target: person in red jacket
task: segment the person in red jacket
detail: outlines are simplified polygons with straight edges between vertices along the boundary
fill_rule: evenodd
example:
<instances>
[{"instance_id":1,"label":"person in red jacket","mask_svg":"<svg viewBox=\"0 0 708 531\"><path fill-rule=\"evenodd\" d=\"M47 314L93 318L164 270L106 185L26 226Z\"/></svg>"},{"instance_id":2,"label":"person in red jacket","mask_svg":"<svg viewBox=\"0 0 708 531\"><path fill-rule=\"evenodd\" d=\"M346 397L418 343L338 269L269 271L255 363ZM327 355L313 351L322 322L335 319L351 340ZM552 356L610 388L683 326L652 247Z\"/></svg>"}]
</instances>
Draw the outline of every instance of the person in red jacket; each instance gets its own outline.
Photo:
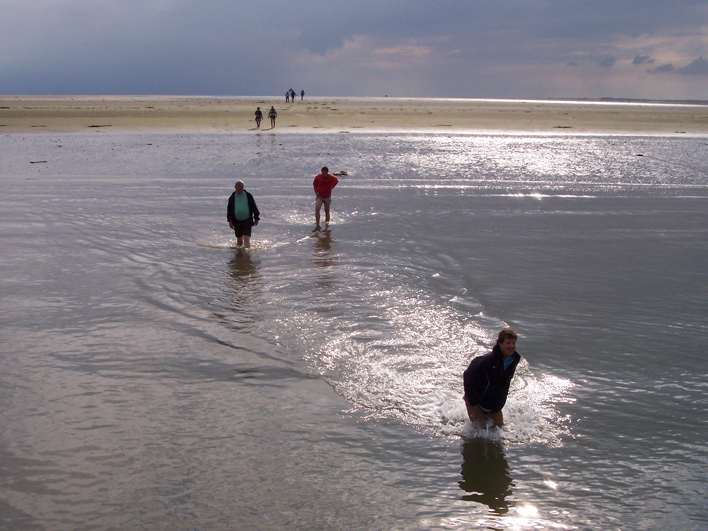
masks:
<instances>
[{"instance_id":1,"label":"person in red jacket","mask_svg":"<svg viewBox=\"0 0 708 531\"><path fill-rule=\"evenodd\" d=\"M314 178L313 185L316 196L315 209L316 225L320 226L320 210L323 204L324 205L325 217L325 222L329 224L330 218L330 214L331 194L333 189L338 183L338 179L333 175L329 174L328 167L324 166L321 170L321 173Z\"/></svg>"}]
</instances>

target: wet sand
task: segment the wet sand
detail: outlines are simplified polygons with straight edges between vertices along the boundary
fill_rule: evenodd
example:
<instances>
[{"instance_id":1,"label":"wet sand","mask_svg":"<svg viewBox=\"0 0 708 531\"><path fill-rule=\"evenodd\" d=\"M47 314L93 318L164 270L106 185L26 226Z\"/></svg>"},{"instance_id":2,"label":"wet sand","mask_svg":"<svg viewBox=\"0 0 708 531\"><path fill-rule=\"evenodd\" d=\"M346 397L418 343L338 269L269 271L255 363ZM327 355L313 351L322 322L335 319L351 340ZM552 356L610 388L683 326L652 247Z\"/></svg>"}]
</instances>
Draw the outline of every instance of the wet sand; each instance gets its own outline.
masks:
<instances>
[{"instance_id":1,"label":"wet sand","mask_svg":"<svg viewBox=\"0 0 708 531\"><path fill-rule=\"evenodd\" d=\"M265 117L260 130L272 130L266 113L272 104L279 113L274 131L291 132L362 132L366 131L477 132L505 133L514 132L569 134L666 134L708 135L708 105L640 103L531 101L454 99L384 98L308 98L290 103L268 98L219 98L134 96L0 96L0 133L128 131L165 131L238 132L255 131L254 112L259 105Z\"/></svg>"}]
</instances>

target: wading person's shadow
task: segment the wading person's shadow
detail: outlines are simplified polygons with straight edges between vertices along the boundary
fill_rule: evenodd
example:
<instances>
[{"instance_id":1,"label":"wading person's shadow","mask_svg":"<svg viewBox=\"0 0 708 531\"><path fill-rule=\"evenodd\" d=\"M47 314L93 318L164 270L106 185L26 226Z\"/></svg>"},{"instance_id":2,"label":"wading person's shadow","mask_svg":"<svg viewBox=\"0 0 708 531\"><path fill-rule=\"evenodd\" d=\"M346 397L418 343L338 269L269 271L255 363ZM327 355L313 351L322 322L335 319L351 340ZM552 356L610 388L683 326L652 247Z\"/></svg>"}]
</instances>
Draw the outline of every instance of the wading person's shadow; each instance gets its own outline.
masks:
<instances>
[{"instance_id":1,"label":"wading person's shadow","mask_svg":"<svg viewBox=\"0 0 708 531\"><path fill-rule=\"evenodd\" d=\"M313 236L313 252L312 263L321 268L320 274L318 275L316 284L318 288L330 291L334 288L334 281L335 277L333 268L336 264L337 258L337 254L333 248L333 242L337 241L332 238L330 229L321 230L315 229Z\"/></svg>"},{"instance_id":2,"label":"wading person's shadow","mask_svg":"<svg viewBox=\"0 0 708 531\"><path fill-rule=\"evenodd\" d=\"M231 309L237 314L246 315L254 313L259 304L259 297L262 287L258 271L260 264L258 260L253 260L249 252L238 250L235 255L228 263L228 274L226 278L226 285L231 295Z\"/></svg>"},{"instance_id":3,"label":"wading person's shadow","mask_svg":"<svg viewBox=\"0 0 708 531\"><path fill-rule=\"evenodd\" d=\"M504 455L501 445L497 442L481 438L477 438L464 443L461 451L463 458L461 470L462 479L459 483L461 489L468 493L460 499L467 501L473 501L486 505L499 516L508 513L509 507L506 498L511 495L513 482L509 472L509 467Z\"/></svg>"}]
</instances>

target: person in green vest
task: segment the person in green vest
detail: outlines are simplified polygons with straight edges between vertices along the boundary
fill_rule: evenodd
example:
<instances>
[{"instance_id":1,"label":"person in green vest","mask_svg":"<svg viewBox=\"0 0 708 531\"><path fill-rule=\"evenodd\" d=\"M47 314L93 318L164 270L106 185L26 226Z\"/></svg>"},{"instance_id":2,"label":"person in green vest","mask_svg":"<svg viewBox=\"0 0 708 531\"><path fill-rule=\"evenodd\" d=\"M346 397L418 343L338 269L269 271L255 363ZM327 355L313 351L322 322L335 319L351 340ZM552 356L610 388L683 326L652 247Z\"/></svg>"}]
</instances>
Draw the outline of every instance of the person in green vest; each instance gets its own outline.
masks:
<instances>
[{"instance_id":1,"label":"person in green vest","mask_svg":"<svg viewBox=\"0 0 708 531\"><path fill-rule=\"evenodd\" d=\"M260 214L252 195L244 189L244 182L240 180L235 183L235 190L228 199L227 214L227 218L230 228L233 229L237 238L237 246L250 250L250 239L253 226L258 225Z\"/></svg>"}]
</instances>

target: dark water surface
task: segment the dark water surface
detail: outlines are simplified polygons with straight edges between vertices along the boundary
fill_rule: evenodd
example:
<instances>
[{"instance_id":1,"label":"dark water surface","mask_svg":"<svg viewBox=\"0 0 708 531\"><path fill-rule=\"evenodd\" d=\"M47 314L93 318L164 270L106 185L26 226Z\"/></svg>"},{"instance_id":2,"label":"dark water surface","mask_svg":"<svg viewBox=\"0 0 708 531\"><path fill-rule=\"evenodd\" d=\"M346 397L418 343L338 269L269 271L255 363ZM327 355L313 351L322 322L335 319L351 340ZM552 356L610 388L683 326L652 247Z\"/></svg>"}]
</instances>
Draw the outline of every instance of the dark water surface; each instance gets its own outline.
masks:
<instances>
[{"instance_id":1,"label":"dark water surface","mask_svg":"<svg viewBox=\"0 0 708 531\"><path fill-rule=\"evenodd\" d=\"M156 135L104 133L0 136L0 528L17 530L168 529L706 529L708 520L708 140L700 138L351 134ZM507 425L501 432L473 430L465 420L460 375L472 357L487 351L504 325L520 333L518 348L523 357L505 411ZM263 212L249 254L236 249L225 219L226 200L236 179L243 179ZM322 165L349 172L334 192L332 224L314 231L312 179Z\"/></svg>"}]
</instances>

